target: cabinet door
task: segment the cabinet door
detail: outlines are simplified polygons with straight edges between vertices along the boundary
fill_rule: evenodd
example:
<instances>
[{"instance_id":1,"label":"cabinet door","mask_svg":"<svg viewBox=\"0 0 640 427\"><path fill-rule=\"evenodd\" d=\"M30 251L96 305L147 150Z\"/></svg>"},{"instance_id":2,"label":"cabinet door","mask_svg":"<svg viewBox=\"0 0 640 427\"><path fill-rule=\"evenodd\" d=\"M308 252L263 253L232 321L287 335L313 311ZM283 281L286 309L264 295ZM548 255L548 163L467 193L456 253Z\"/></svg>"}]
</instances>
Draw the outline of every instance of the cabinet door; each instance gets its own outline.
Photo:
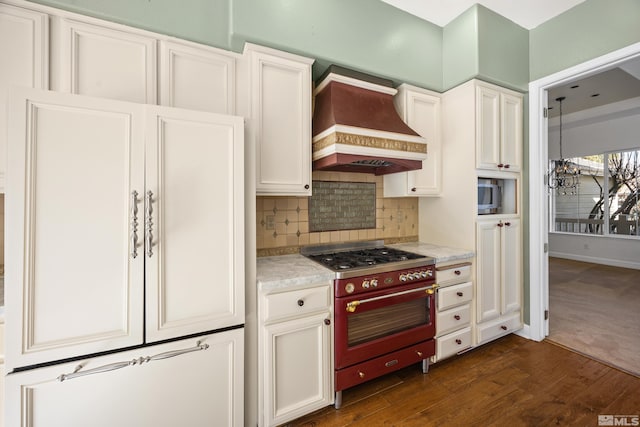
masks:
<instances>
[{"instance_id":1,"label":"cabinet door","mask_svg":"<svg viewBox=\"0 0 640 427\"><path fill-rule=\"evenodd\" d=\"M146 219L147 223L145 243L146 265L146 335L149 342L244 323L244 165L243 118L186 110L149 106L146 156Z\"/></svg>"},{"instance_id":2,"label":"cabinet door","mask_svg":"<svg viewBox=\"0 0 640 427\"><path fill-rule=\"evenodd\" d=\"M522 297L522 252L520 218L511 218L503 220L504 225L501 238L502 264L502 314L520 310Z\"/></svg>"},{"instance_id":3,"label":"cabinet door","mask_svg":"<svg viewBox=\"0 0 640 427\"><path fill-rule=\"evenodd\" d=\"M508 94L501 94L501 133L500 131L501 139L501 163L504 165L503 170L518 172L521 170L522 158L523 134L523 116L522 97Z\"/></svg>"},{"instance_id":4,"label":"cabinet door","mask_svg":"<svg viewBox=\"0 0 640 427\"><path fill-rule=\"evenodd\" d=\"M439 196L441 191L441 177L442 169L441 162L442 154L440 128L441 130L441 103L440 98L437 94L427 91L408 88L404 85L399 87L399 92L394 101L399 112L404 121L415 131L427 140L427 159L423 161L422 169L408 172L384 175L384 187L385 197L416 196Z\"/></svg>"},{"instance_id":5,"label":"cabinet door","mask_svg":"<svg viewBox=\"0 0 640 427\"><path fill-rule=\"evenodd\" d=\"M143 127L137 124L144 116L140 106L123 102L27 89L17 91L9 106L9 185L6 201L6 222L12 226L6 229L6 295L9 302L7 313L7 369L138 344L142 344L143 288L143 255L134 242L141 243L143 224L141 199L144 182L144 162ZM134 192L139 195L134 202Z\"/></svg>"},{"instance_id":6,"label":"cabinet door","mask_svg":"<svg viewBox=\"0 0 640 427\"><path fill-rule=\"evenodd\" d=\"M94 427L141 426L173 427L178 426L208 427L213 426L243 426L243 328L221 333L72 362L10 374L7 378L6 400L7 426L90 426ZM89 370L123 362L111 368L90 375ZM80 376L71 376L60 382L60 374L70 374L78 368Z\"/></svg>"},{"instance_id":7,"label":"cabinet door","mask_svg":"<svg viewBox=\"0 0 640 427\"><path fill-rule=\"evenodd\" d=\"M278 425L331 404L332 383L331 379L333 374L331 367L332 352L330 326L325 325L325 320L329 318L328 313L277 323L264 327L264 374L264 426Z\"/></svg>"},{"instance_id":8,"label":"cabinet door","mask_svg":"<svg viewBox=\"0 0 640 427\"><path fill-rule=\"evenodd\" d=\"M311 195L311 60L282 52L261 50L257 47L250 48L251 136L255 140L256 154L256 190L258 194L289 195Z\"/></svg>"},{"instance_id":9,"label":"cabinet door","mask_svg":"<svg viewBox=\"0 0 640 427\"><path fill-rule=\"evenodd\" d=\"M501 162L500 145L500 93L496 90L483 86L476 86L476 95L476 167L480 169L487 169L496 170Z\"/></svg>"},{"instance_id":10,"label":"cabinet door","mask_svg":"<svg viewBox=\"0 0 640 427\"><path fill-rule=\"evenodd\" d=\"M477 247L476 255L477 265L477 290L476 294L477 302L477 320L480 322L498 317L501 313L501 228L498 220L490 219L488 220L477 220L477 239L476 243Z\"/></svg>"},{"instance_id":11,"label":"cabinet door","mask_svg":"<svg viewBox=\"0 0 640 427\"><path fill-rule=\"evenodd\" d=\"M159 96L161 105L225 114L235 114L235 57L230 53L217 49L190 45L169 41L161 41L159 56L160 91Z\"/></svg>"},{"instance_id":12,"label":"cabinet door","mask_svg":"<svg viewBox=\"0 0 640 427\"><path fill-rule=\"evenodd\" d=\"M0 69L0 192L4 192L6 167L7 133L7 112L8 88L12 85L44 89L48 88L48 18L46 14L4 4L0 4L0 56L3 60Z\"/></svg>"},{"instance_id":13,"label":"cabinet door","mask_svg":"<svg viewBox=\"0 0 640 427\"><path fill-rule=\"evenodd\" d=\"M142 103L156 104L156 43L154 39L137 34L68 19L62 19L53 41L56 48L53 52L61 56L58 76L59 91Z\"/></svg>"}]
</instances>

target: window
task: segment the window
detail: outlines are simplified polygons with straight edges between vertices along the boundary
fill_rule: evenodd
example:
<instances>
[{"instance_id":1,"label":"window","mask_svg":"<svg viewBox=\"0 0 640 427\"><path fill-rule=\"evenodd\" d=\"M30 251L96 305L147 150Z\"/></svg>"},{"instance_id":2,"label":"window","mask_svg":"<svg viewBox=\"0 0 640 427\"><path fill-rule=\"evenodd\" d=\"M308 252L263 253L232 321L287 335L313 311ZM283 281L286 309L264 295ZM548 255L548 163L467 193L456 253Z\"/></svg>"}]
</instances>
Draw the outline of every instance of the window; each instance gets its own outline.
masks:
<instances>
[{"instance_id":1,"label":"window","mask_svg":"<svg viewBox=\"0 0 640 427\"><path fill-rule=\"evenodd\" d=\"M553 191L551 195L553 211L552 231L613 236L617 235L640 236L640 149L632 150L612 152L569 159L580 170L579 187L573 192Z\"/></svg>"}]
</instances>

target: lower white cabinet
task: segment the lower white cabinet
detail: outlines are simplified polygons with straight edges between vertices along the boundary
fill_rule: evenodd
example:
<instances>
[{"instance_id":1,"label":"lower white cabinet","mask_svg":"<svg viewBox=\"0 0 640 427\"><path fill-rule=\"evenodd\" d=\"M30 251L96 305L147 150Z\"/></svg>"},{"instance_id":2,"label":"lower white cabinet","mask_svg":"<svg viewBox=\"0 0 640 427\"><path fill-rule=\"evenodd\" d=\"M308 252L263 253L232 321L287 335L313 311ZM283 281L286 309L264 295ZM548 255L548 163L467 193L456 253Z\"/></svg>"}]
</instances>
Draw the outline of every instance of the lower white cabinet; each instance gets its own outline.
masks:
<instances>
[{"instance_id":1,"label":"lower white cabinet","mask_svg":"<svg viewBox=\"0 0 640 427\"><path fill-rule=\"evenodd\" d=\"M436 267L436 279L439 286L436 302L436 355L430 359L434 362L452 356L471 347L473 343L471 330L472 308L472 303L474 293L472 277L472 262L459 262L439 264Z\"/></svg>"},{"instance_id":2,"label":"lower white cabinet","mask_svg":"<svg viewBox=\"0 0 640 427\"><path fill-rule=\"evenodd\" d=\"M482 344L488 341L522 328L522 253L521 222L518 216L505 216L500 218L489 218L477 220L477 320L478 344ZM493 328L495 322L498 329ZM487 329L493 331L487 334Z\"/></svg>"},{"instance_id":3,"label":"lower white cabinet","mask_svg":"<svg viewBox=\"0 0 640 427\"><path fill-rule=\"evenodd\" d=\"M324 285L266 294L261 292L259 307L259 315L262 323L259 334L260 406L261 413L260 420L262 426L272 426L279 425L329 405L333 402L333 345L331 301L332 297L331 286L328 282Z\"/></svg>"},{"instance_id":4,"label":"lower white cabinet","mask_svg":"<svg viewBox=\"0 0 640 427\"><path fill-rule=\"evenodd\" d=\"M96 357L11 374L6 377L7 426L90 426L94 427L137 426L171 427L178 426L243 426L243 372L244 328Z\"/></svg>"}]
</instances>

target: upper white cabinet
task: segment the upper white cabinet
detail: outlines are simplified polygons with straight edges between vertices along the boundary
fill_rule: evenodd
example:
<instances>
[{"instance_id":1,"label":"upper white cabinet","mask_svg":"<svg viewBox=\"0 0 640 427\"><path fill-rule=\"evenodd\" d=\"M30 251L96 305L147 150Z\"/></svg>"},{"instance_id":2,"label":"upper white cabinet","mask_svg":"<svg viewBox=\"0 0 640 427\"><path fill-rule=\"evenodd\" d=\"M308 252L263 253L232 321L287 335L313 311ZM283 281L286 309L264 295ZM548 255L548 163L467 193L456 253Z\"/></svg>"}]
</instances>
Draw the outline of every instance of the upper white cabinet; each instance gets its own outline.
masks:
<instances>
[{"instance_id":1,"label":"upper white cabinet","mask_svg":"<svg viewBox=\"0 0 640 427\"><path fill-rule=\"evenodd\" d=\"M192 43L162 40L159 45L159 78L160 82L159 103L163 105L224 114L235 114L236 78L236 54L229 52Z\"/></svg>"},{"instance_id":2,"label":"upper white cabinet","mask_svg":"<svg viewBox=\"0 0 640 427\"><path fill-rule=\"evenodd\" d=\"M422 169L413 171L384 175L384 197L422 196L439 196L441 192L441 164L442 158L441 135L441 101L438 93L402 83L398 88L398 92L394 99L395 106L402 119L415 131L427 140L427 159L423 161Z\"/></svg>"},{"instance_id":3,"label":"upper white cabinet","mask_svg":"<svg viewBox=\"0 0 640 427\"><path fill-rule=\"evenodd\" d=\"M152 37L136 33L66 18L56 18L52 40L52 57L58 55L56 66L52 72L52 87L56 90L78 94L142 103L155 104L157 87L156 72L156 40Z\"/></svg>"},{"instance_id":4,"label":"upper white cabinet","mask_svg":"<svg viewBox=\"0 0 640 427\"><path fill-rule=\"evenodd\" d=\"M6 229L7 368L13 368L197 333L244 322L243 122L241 118L67 94L24 89L10 106L9 185L6 197Z\"/></svg>"},{"instance_id":5,"label":"upper white cabinet","mask_svg":"<svg viewBox=\"0 0 640 427\"><path fill-rule=\"evenodd\" d=\"M0 192L4 192L5 182L7 138L7 113L6 109L8 92L8 88L14 85L44 89L48 88L48 69L49 19L47 14L5 4L0 4L0 57L2 61L0 68Z\"/></svg>"},{"instance_id":6,"label":"upper white cabinet","mask_svg":"<svg viewBox=\"0 0 640 427\"><path fill-rule=\"evenodd\" d=\"M476 82L476 167L479 169L520 172L522 167L523 121L523 99L522 94L482 82Z\"/></svg>"},{"instance_id":7,"label":"upper white cabinet","mask_svg":"<svg viewBox=\"0 0 640 427\"><path fill-rule=\"evenodd\" d=\"M311 195L311 121L312 115L311 96L312 92L311 67L313 60L288 53L251 44L246 44L244 53L248 56L250 88L250 119L248 133L255 147L256 179L256 190L259 195Z\"/></svg>"}]
</instances>

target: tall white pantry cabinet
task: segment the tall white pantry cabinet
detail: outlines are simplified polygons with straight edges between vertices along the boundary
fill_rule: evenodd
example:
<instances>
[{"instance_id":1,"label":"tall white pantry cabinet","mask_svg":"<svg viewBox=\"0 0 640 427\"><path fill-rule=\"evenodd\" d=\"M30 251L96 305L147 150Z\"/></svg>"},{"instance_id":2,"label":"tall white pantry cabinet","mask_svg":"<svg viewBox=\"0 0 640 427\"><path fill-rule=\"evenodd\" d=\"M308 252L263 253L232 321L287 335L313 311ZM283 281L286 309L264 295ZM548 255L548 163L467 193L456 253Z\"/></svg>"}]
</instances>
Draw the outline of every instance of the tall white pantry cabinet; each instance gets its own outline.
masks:
<instances>
[{"instance_id":1,"label":"tall white pantry cabinet","mask_svg":"<svg viewBox=\"0 0 640 427\"><path fill-rule=\"evenodd\" d=\"M473 313L475 334L473 344L479 345L522 328L522 234L520 205L523 125L522 94L478 80L472 80L442 94L442 198L420 198L420 213L429 220L420 222L419 239L435 244L474 249L476 253L473 271L475 284ZM508 212L492 215L477 215L477 181L479 177L508 180L512 194Z\"/></svg>"},{"instance_id":2,"label":"tall white pantry cabinet","mask_svg":"<svg viewBox=\"0 0 640 427\"><path fill-rule=\"evenodd\" d=\"M7 206L7 272L7 370L158 342L242 324L244 320L244 238L243 119L237 117L29 89L15 90L10 97ZM71 398L100 392L102 405L109 405L113 392L136 400L135 391L144 390L151 403L170 403L157 382L136 383L148 377L120 364L135 352L140 364L149 363L153 370L177 380L178 387L168 392L175 399L197 387L229 404L210 415L230 425L242 425L242 389L243 329L232 330L179 344L143 347L122 355L120 362L110 362L121 353L85 359L69 372L69 363L52 377L53 367L12 373L7 376L7 425L33 425L38 419L56 420L62 425L108 425L123 416L120 410L144 421L144 410L137 415L135 406L122 399L123 407L103 411L104 420L93 420L91 411L70 406ZM221 379L216 386L196 384L198 374ZM67 379L73 386L65 386L58 375L76 371L78 378ZM177 412L186 414L191 406L171 403ZM169 417L158 425L169 425Z\"/></svg>"}]
</instances>

